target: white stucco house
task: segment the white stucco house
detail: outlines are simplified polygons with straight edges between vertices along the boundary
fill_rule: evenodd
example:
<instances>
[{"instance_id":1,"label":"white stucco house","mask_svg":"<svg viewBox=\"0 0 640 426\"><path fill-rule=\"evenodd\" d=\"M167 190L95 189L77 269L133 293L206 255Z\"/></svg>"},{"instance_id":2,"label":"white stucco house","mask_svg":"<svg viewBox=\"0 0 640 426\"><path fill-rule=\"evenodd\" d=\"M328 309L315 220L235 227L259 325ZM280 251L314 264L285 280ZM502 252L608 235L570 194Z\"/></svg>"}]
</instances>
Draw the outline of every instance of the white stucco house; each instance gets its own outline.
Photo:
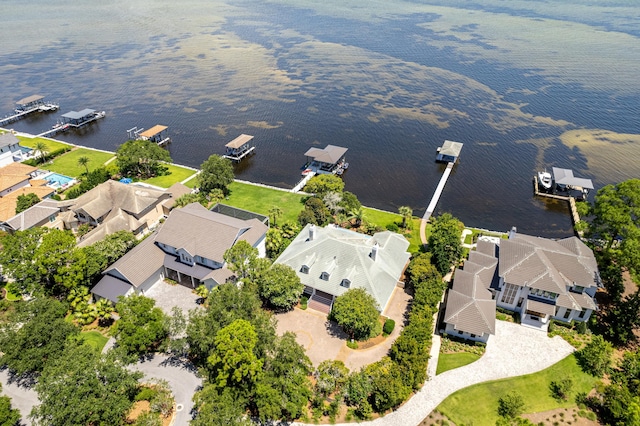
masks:
<instances>
[{"instance_id":1,"label":"white stucco house","mask_svg":"<svg viewBox=\"0 0 640 426\"><path fill-rule=\"evenodd\" d=\"M330 312L334 299L352 288L362 287L375 298L381 312L385 311L395 287L404 285L402 278L410 257L407 251L409 243L402 235L390 231L380 232L370 236L334 226L319 227L308 223L274 263L286 264L292 268L305 286L304 293L310 298L308 306L312 309L327 313Z\"/></svg>"}]
</instances>

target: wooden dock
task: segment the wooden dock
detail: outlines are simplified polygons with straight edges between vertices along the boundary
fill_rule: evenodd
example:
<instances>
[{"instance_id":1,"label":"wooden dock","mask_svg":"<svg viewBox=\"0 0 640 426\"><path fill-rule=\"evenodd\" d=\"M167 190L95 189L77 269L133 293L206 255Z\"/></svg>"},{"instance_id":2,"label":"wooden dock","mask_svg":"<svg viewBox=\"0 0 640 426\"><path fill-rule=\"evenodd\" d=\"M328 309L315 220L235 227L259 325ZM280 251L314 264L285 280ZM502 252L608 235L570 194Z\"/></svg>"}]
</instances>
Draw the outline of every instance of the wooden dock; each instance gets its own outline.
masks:
<instances>
[{"instance_id":1,"label":"wooden dock","mask_svg":"<svg viewBox=\"0 0 640 426\"><path fill-rule=\"evenodd\" d=\"M420 231L421 241L423 245L427 245L426 230L426 225L433 213L441 196L448 179L454 166L455 162L449 162L438 184L430 202L422 218L421 223Z\"/></svg>"},{"instance_id":2,"label":"wooden dock","mask_svg":"<svg viewBox=\"0 0 640 426\"><path fill-rule=\"evenodd\" d=\"M565 195L561 195L543 192L540 191L539 188L537 176L533 176L534 191L534 195L537 196L564 201L568 201L572 220L575 227L580 221L580 217L577 210L575 199L573 196ZM582 236L579 232L578 234L580 237Z\"/></svg>"},{"instance_id":3,"label":"wooden dock","mask_svg":"<svg viewBox=\"0 0 640 426\"><path fill-rule=\"evenodd\" d=\"M313 171L309 171L294 187L291 191L292 193L296 193L301 191L311 178L317 174Z\"/></svg>"}]
</instances>

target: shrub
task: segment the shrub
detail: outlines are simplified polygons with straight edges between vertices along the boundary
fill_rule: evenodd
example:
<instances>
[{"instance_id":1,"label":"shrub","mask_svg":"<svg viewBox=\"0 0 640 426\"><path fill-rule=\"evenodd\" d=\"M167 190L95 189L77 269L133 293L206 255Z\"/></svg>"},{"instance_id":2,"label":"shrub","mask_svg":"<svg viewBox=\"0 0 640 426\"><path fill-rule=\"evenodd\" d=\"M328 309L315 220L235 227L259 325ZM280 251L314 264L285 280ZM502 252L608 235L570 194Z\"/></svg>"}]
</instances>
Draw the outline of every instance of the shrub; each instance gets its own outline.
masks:
<instances>
[{"instance_id":1,"label":"shrub","mask_svg":"<svg viewBox=\"0 0 640 426\"><path fill-rule=\"evenodd\" d=\"M390 335L393 331L395 327L395 321L392 319L387 319L384 324L383 329L383 333L386 335Z\"/></svg>"},{"instance_id":2,"label":"shrub","mask_svg":"<svg viewBox=\"0 0 640 426\"><path fill-rule=\"evenodd\" d=\"M519 393L515 392L511 392L499 398L498 403L498 414L503 417L510 418L514 418L518 416L523 412L524 408L524 402L523 398Z\"/></svg>"},{"instance_id":3,"label":"shrub","mask_svg":"<svg viewBox=\"0 0 640 426\"><path fill-rule=\"evenodd\" d=\"M582 335L587 334L588 330L588 328L586 322L578 322L576 326L576 330L578 333Z\"/></svg>"},{"instance_id":4,"label":"shrub","mask_svg":"<svg viewBox=\"0 0 640 426\"><path fill-rule=\"evenodd\" d=\"M571 391L573 387L573 382L571 378L565 378L558 381L552 381L550 385L551 392L554 398L561 400L567 400Z\"/></svg>"},{"instance_id":5,"label":"shrub","mask_svg":"<svg viewBox=\"0 0 640 426\"><path fill-rule=\"evenodd\" d=\"M390 223L386 225L386 229L392 232L398 232L399 228L397 224L395 223Z\"/></svg>"},{"instance_id":6,"label":"shrub","mask_svg":"<svg viewBox=\"0 0 640 426\"><path fill-rule=\"evenodd\" d=\"M143 387L138 393L135 397L135 401L150 401L156 397L157 396L159 392L156 390L152 388L147 387Z\"/></svg>"},{"instance_id":7,"label":"shrub","mask_svg":"<svg viewBox=\"0 0 640 426\"><path fill-rule=\"evenodd\" d=\"M576 353L579 364L584 371L596 377L602 377L609 368L611 364L611 356L613 353L613 348L611 344L603 339L601 335L596 335L585 347Z\"/></svg>"},{"instance_id":8,"label":"shrub","mask_svg":"<svg viewBox=\"0 0 640 426\"><path fill-rule=\"evenodd\" d=\"M35 167L42 163L50 160L67 152L71 151L71 147L64 147L46 154L43 158L38 157L27 160L22 163Z\"/></svg>"}]
</instances>

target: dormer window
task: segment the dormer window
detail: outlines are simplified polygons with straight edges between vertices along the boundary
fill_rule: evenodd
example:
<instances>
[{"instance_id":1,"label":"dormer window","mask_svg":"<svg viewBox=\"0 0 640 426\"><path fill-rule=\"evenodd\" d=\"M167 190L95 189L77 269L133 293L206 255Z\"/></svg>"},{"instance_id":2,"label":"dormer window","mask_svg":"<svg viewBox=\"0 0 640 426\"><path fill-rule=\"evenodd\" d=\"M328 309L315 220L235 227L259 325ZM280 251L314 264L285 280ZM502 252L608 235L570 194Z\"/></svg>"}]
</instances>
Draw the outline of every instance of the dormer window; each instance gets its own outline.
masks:
<instances>
[{"instance_id":1,"label":"dormer window","mask_svg":"<svg viewBox=\"0 0 640 426\"><path fill-rule=\"evenodd\" d=\"M330 276L330 273L325 271L326 272L322 272L320 278L323 280L328 281Z\"/></svg>"},{"instance_id":2,"label":"dormer window","mask_svg":"<svg viewBox=\"0 0 640 426\"><path fill-rule=\"evenodd\" d=\"M186 252L181 252L180 254L180 258L182 262L189 265L193 265L193 258L185 253Z\"/></svg>"},{"instance_id":3,"label":"dormer window","mask_svg":"<svg viewBox=\"0 0 640 426\"><path fill-rule=\"evenodd\" d=\"M309 267L306 265L302 265L301 269L300 267L300 272L303 273L308 274L309 272Z\"/></svg>"},{"instance_id":4,"label":"dormer window","mask_svg":"<svg viewBox=\"0 0 640 426\"><path fill-rule=\"evenodd\" d=\"M351 281L350 280L345 278L346 279L343 279L340 285L343 287L348 288L350 288Z\"/></svg>"}]
</instances>

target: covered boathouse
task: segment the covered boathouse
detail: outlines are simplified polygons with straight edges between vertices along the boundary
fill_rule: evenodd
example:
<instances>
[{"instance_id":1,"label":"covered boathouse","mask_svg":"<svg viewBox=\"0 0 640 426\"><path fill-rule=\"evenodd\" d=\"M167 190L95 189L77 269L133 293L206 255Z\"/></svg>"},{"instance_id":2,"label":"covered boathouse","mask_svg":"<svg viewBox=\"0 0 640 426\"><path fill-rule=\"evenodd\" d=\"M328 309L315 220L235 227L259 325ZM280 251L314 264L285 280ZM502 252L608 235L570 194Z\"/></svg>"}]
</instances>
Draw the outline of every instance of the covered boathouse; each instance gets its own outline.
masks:
<instances>
[{"instance_id":1,"label":"covered boathouse","mask_svg":"<svg viewBox=\"0 0 640 426\"><path fill-rule=\"evenodd\" d=\"M319 174L327 174L331 173L340 175L348 167L348 163L345 162L345 155L348 149L346 148L333 145L327 145L324 149L316 148L310 148L305 154L307 157L307 169Z\"/></svg>"},{"instance_id":2,"label":"covered boathouse","mask_svg":"<svg viewBox=\"0 0 640 426\"><path fill-rule=\"evenodd\" d=\"M457 162L462 148L463 147L463 143L445 140L443 146L437 149L436 161L438 162L453 163Z\"/></svg>"},{"instance_id":3,"label":"covered boathouse","mask_svg":"<svg viewBox=\"0 0 640 426\"><path fill-rule=\"evenodd\" d=\"M225 145L226 149L225 155L223 157L233 161L239 162L245 157L255 151L255 145L252 143L254 136L245 134L241 134L241 135Z\"/></svg>"},{"instance_id":4,"label":"covered boathouse","mask_svg":"<svg viewBox=\"0 0 640 426\"><path fill-rule=\"evenodd\" d=\"M105 111L99 112L92 109L84 109L80 111L71 111L67 113L62 115L65 124L74 127L80 127L93 121L105 117Z\"/></svg>"},{"instance_id":5,"label":"covered boathouse","mask_svg":"<svg viewBox=\"0 0 640 426\"><path fill-rule=\"evenodd\" d=\"M138 135L138 140L147 140L155 143L158 145L163 145L172 141L165 131L169 128L163 125L156 125L151 128L145 131L140 132Z\"/></svg>"}]
</instances>

